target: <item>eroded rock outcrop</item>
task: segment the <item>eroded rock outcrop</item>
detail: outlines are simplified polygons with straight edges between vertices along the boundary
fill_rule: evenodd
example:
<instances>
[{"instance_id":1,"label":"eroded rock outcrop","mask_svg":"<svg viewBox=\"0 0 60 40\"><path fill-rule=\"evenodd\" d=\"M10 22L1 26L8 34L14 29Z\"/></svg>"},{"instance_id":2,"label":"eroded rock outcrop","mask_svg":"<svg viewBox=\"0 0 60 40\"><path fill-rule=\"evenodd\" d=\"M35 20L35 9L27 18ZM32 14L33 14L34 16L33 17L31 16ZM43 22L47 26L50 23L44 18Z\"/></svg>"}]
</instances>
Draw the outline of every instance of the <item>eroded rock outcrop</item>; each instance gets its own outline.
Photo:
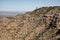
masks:
<instances>
[{"instance_id":1,"label":"eroded rock outcrop","mask_svg":"<svg viewBox=\"0 0 60 40\"><path fill-rule=\"evenodd\" d=\"M54 7L43 7L35 10L31 12L26 12L28 13L18 15L13 17L13 19L8 22L8 20L6 21L4 20L3 22L5 26L3 27L5 28L1 29L2 26L0 26L0 36L0 40L59 40L60 38L60 6L56 6ZM8 24L5 25L4 21ZM0 23L1 23L1 22L0 21Z\"/></svg>"}]
</instances>

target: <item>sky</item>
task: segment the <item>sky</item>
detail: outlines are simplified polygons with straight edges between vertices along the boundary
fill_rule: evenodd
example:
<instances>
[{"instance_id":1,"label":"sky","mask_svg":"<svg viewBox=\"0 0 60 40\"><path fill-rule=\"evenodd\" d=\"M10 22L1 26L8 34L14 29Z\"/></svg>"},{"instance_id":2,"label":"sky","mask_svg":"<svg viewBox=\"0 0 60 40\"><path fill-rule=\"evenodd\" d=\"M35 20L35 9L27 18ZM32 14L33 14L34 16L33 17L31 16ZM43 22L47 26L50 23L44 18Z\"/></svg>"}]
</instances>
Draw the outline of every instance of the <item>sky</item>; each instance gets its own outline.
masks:
<instances>
[{"instance_id":1,"label":"sky","mask_svg":"<svg viewBox=\"0 0 60 40\"><path fill-rule=\"evenodd\" d=\"M60 0L0 0L0 11L31 11L35 9L36 9L37 6L39 9L39 7L52 6L60 6Z\"/></svg>"}]
</instances>

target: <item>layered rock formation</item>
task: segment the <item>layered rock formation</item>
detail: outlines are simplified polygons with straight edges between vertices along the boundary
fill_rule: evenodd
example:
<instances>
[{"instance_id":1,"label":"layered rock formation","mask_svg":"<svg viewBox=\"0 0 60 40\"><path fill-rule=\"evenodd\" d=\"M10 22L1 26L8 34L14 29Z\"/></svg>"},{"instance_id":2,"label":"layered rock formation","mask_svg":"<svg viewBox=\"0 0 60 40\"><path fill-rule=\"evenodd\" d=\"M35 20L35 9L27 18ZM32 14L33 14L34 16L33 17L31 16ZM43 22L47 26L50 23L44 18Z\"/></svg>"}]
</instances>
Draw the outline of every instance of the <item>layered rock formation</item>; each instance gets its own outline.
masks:
<instances>
[{"instance_id":1,"label":"layered rock formation","mask_svg":"<svg viewBox=\"0 0 60 40\"><path fill-rule=\"evenodd\" d=\"M3 19L4 21L0 22L0 25L1 25L2 22L4 25L3 26L0 26L0 40L59 40L60 39L60 6L55 6L55 7L42 7L42 8L39 8L31 12L28 12L24 14L17 15L13 17L13 19L11 20L6 18L6 17L5 20ZM5 21L6 20L6 21ZM3 28L2 27L3 27Z\"/></svg>"}]
</instances>

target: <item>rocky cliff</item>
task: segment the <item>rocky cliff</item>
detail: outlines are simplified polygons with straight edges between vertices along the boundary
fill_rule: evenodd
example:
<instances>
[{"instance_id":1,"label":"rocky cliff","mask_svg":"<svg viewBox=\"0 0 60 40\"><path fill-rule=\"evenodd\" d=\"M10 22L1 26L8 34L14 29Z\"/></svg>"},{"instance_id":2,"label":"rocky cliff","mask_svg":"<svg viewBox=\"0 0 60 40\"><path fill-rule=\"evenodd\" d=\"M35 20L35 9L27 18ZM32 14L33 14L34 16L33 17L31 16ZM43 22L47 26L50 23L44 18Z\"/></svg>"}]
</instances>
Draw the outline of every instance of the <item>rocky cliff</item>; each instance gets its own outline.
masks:
<instances>
[{"instance_id":1,"label":"rocky cliff","mask_svg":"<svg viewBox=\"0 0 60 40\"><path fill-rule=\"evenodd\" d=\"M55 6L53 7L44 7L36 9L31 12L27 12L24 14L20 14L13 17L13 19L9 20L11 19L5 18L0 19L0 40L60 40L60 6Z\"/></svg>"}]
</instances>

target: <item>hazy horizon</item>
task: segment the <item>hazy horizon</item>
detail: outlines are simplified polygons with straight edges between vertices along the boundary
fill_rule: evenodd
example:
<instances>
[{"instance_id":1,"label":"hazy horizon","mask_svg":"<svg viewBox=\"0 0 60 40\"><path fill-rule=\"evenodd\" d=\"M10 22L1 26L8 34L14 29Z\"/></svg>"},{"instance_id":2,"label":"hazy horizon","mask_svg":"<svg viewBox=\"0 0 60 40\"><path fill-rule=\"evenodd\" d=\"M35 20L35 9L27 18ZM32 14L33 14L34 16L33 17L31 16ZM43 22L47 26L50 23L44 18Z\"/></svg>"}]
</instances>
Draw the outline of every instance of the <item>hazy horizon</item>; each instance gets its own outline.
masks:
<instances>
[{"instance_id":1,"label":"hazy horizon","mask_svg":"<svg viewBox=\"0 0 60 40\"><path fill-rule=\"evenodd\" d=\"M14 11L18 12L25 11L31 11L37 8L36 7L40 8L38 7L50 6L60 6L60 0L0 0L0 11Z\"/></svg>"}]
</instances>

